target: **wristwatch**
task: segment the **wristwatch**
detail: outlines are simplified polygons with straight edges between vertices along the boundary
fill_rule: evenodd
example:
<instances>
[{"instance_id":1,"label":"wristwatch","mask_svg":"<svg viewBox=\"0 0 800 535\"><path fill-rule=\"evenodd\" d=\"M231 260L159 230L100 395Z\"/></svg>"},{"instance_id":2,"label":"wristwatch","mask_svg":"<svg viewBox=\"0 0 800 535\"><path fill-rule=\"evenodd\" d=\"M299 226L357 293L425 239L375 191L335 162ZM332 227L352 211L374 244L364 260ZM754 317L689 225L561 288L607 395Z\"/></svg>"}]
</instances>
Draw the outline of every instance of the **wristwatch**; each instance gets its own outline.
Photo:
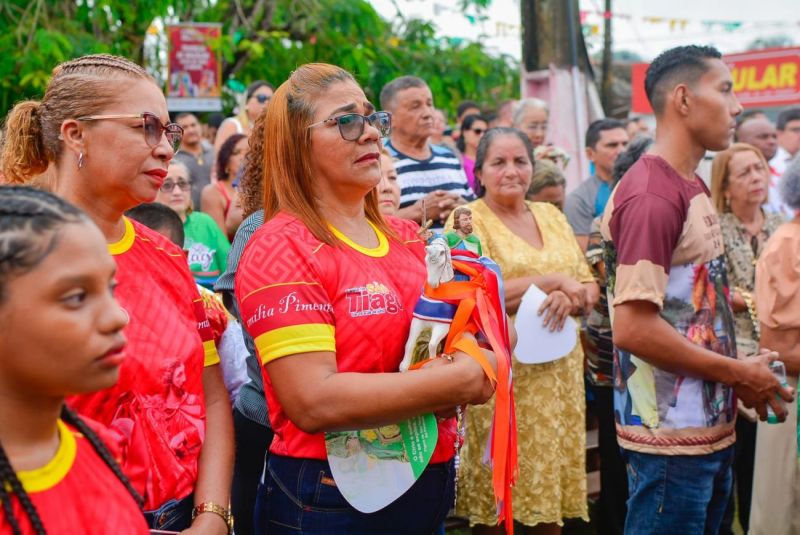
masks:
<instances>
[{"instance_id":1,"label":"wristwatch","mask_svg":"<svg viewBox=\"0 0 800 535\"><path fill-rule=\"evenodd\" d=\"M191 514L192 522L199 515L203 513L212 513L221 517L225 522L228 528L228 535L233 534L234 524L234 519L230 509L217 504L213 502L204 502L194 507Z\"/></svg>"}]
</instances>

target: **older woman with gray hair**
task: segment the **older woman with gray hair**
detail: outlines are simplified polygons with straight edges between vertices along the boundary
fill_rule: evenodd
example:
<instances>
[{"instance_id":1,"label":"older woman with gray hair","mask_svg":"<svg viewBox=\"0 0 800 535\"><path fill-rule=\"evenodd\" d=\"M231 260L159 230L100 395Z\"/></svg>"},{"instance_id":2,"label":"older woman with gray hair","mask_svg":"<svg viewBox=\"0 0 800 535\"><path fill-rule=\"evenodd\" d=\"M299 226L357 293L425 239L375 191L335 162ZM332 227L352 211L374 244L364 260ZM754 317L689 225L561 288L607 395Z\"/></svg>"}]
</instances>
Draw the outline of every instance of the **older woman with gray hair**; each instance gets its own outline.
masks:
<instances>
[{"instance_id":1,"label":"older woman with gray hair","mask_svg":"<svg viewBox=\"0 0 800 535\"><path fill-rule=\"evenodd\" d=\"M785 365L789 385L796 390L800 363L800 214L800 160L796 159L785 172L779 185L784 202L795 211L795 218L780 226L770 238L757 262L756 271L756 304L761 332L760 347L776 351ZM788 414L785 422L779 426L760 422L756 438L756 453L749 533L753 535L781 535L800 532L800 472L798 467L797 404L787 404Z\"/></svg>"},{"instance_id":2,"label":"older woman with gray hair","mask_svg":"<svg viewBox=\"0 0 800 535\"><path fill-rule=\"evenodd\" d=\"M546 102L537 98L527 98L521 100L515 104L512 114L513 127L522 131L528 136L534 148L544 144L547 131L549 115L549 108Z\"/></svg>"}]
</instances>

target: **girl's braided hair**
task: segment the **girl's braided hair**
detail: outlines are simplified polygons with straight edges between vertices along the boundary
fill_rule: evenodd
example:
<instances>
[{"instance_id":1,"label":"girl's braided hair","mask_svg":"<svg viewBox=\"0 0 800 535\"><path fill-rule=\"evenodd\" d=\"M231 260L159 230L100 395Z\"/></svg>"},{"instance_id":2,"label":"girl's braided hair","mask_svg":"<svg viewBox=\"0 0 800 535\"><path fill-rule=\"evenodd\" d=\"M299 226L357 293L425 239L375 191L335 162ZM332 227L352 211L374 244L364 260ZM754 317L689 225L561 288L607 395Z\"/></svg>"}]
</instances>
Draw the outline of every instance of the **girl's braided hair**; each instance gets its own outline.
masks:
<instances>
[{"instance_id":1,"label":"girl's braided hair","mask_svg":"<svg viewBox=\"0 0 800 535\"><path fill-rule=\"evenodd\" d=\"M85 214L71 204L48 192L24 186L1 186L0 191L0 306L5 299L5 287L14 277L22 275L35 268L55 247L61 226L89 221ZM11 501L12 494L18 500L37 535L47 533L29 496L25 491L4 450L0 444L0 503L14 534L19 535L23 533L19 523L14 516ZM73 412L65 406L62 411L61 418L85 436L100 457L120 480L141 507L144 501L133 487L98 436Z\"/></svg>"}]
</instances>

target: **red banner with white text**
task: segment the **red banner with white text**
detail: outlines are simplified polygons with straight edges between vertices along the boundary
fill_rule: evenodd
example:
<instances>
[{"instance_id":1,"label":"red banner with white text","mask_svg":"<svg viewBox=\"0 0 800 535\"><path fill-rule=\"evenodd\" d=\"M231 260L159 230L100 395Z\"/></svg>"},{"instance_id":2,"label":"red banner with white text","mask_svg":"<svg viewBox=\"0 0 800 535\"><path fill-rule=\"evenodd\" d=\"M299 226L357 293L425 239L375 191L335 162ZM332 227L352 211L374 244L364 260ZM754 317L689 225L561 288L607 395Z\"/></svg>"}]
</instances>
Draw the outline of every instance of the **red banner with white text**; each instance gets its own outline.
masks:
<instances>
[{"instance_id":1,"label":"red banner with white text","mask_svg":"<svg viewBox=\"0 0 800 535\"><path fill-rule=\"evenodd\" d=\"M212 42L221 38L222 25L217 23L186 23L166 26L169 44L168 63L167 98L169 111L221 111L221 61L218 52L213 49Z\"/></svg>"}]
</instances>

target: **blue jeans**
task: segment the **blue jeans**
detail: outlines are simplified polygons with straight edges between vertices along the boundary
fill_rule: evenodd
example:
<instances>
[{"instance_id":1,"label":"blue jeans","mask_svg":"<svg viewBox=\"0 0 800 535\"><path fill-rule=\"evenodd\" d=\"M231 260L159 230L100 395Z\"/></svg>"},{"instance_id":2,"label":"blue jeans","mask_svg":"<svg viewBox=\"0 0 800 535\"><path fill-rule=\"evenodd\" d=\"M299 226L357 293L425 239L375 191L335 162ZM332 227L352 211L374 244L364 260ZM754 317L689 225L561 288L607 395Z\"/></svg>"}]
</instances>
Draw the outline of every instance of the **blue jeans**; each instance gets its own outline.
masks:
<instances>
[{"instance_id":1,"label":"blue jeans","mask_svg":"<svg viewBox=\"0 0 800 535\"><path fill-rule=\"evenodd\" d=\"M255 531L257 535L295 535L300 533L311 535L350 535L399 534L431 535L439 530L454 500L454 468L452 462L429 465L417 481L405 494L383 509L371 514L361 513L350 506L335 485L327 461L289 458L270 454L268 458L267 467L256 498Z\"/></svg>"},{"instance_id":2,"label":"blue jeans","mask_svg":"<svg viewBox=\"0 0 800 535\"><path fill-rule=\"evenodd\" d=\"M173 499L166 502L157 510L143 512L149 528L166 531L181 531L188 528L191 524L191 516L194 505L193 494L180 500Z\"/></svg>"},{"instance_id":3,"label":"blue jeans","mask_svg":"<svg viewBox=\"0 0 800 535\"><path fill-rule=\"evenodd\" d=\"M734 450L732 446L712 454L693 456L683 455L671 456L640 453L623 449L623 456L626 460L629 488L628 510L625 525L625 535L697 535L701 534L716 535L719 531L731 491Z\"/></svg>"}]
</instances>

